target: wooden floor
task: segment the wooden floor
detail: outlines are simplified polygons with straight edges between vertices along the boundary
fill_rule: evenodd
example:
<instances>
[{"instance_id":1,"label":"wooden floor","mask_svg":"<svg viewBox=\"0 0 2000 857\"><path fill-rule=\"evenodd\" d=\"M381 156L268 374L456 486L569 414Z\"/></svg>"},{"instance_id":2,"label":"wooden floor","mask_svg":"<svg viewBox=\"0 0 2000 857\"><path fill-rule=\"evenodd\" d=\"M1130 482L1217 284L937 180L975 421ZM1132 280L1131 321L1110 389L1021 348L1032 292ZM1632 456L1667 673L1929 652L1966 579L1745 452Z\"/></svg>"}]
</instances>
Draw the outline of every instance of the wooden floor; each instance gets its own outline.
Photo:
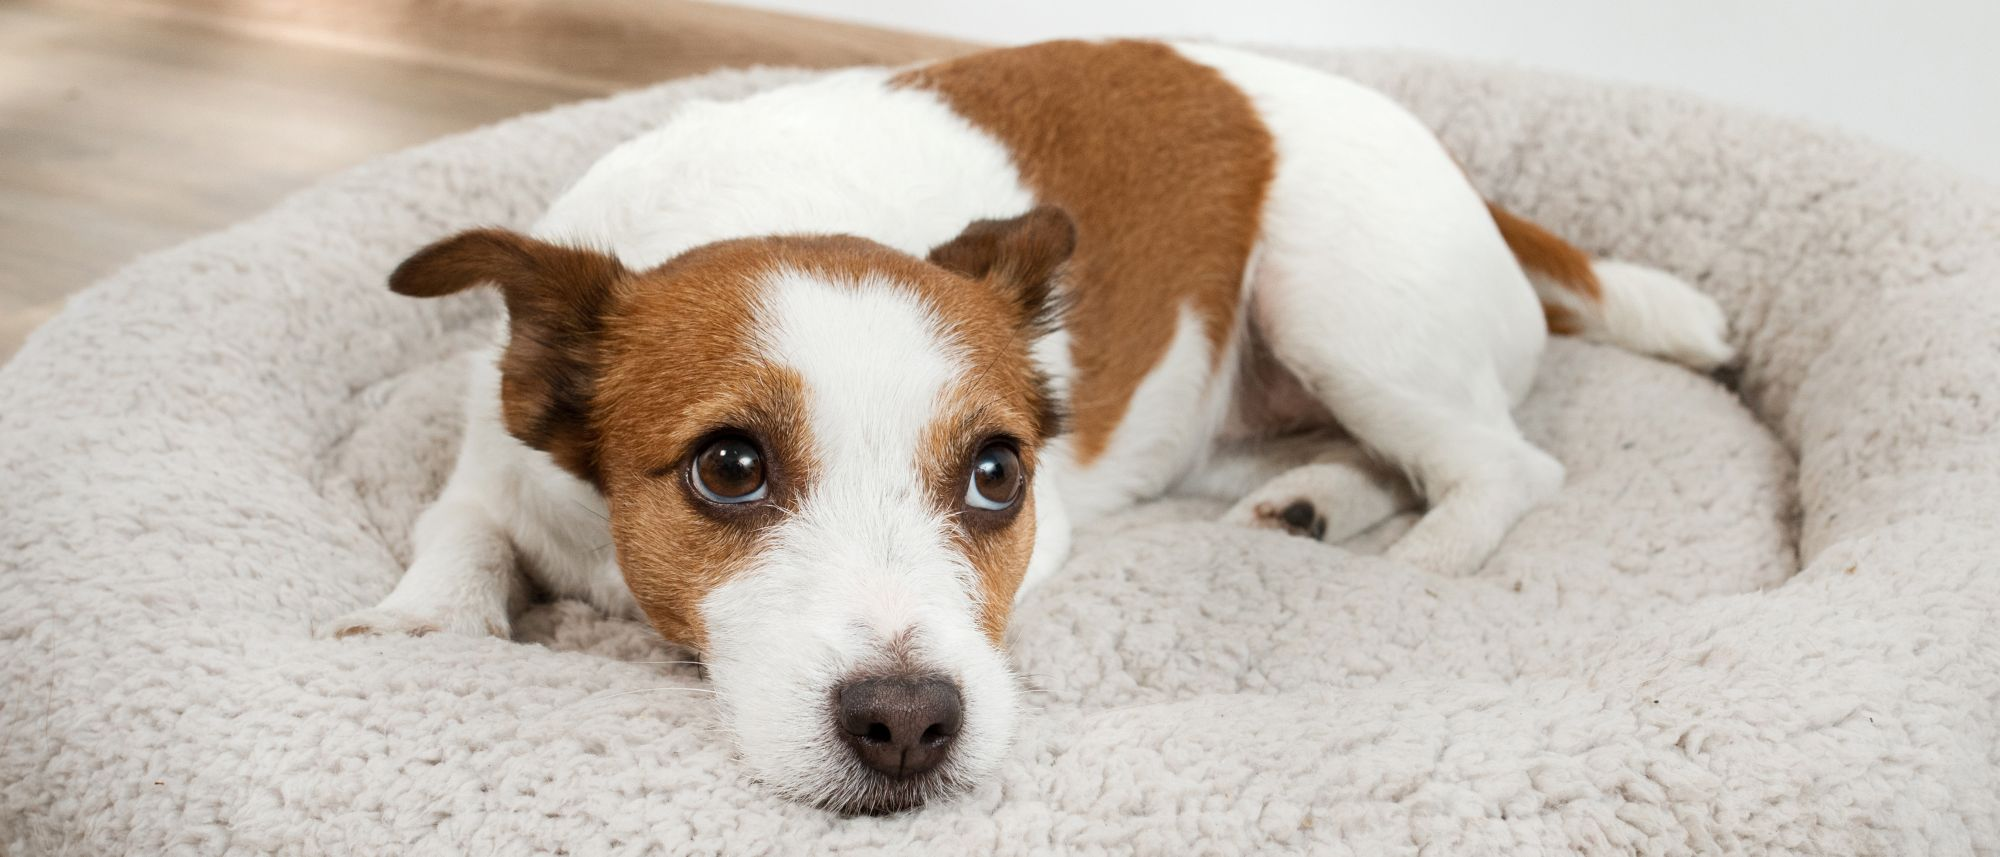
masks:
<instances>
[{"instance_id":1,"label":"wooden floor","mask_svg":"<svg viewBox=\"0 0 2000 857\"><path fill-rule=\"evenodd\" d=\"M58 310L66 296L137 256L256 213L293 189L371 156L541 107L720 67L761 63L826 67L864 63L898 63L965 51L964 43L681 0L130 0L0 0L0 360L12 353L28 330Z\"/></svg>"}]
</instances>

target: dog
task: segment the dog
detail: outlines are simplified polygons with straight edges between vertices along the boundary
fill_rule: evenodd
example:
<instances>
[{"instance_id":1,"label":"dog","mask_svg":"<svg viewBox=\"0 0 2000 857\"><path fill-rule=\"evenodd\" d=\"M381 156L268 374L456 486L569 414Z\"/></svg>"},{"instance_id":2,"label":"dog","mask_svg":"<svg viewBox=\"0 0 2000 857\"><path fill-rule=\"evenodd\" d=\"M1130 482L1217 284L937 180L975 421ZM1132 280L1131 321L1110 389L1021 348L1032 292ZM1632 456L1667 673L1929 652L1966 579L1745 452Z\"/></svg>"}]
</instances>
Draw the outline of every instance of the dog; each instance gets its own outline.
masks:
<instances>
[{"instance_id":1,"label":"dog","mask_svg":"<svg viewBox=\"0 0 2000 857\"><path fill-rule=\"evenodd\" d=\"M330 623L328 635L454 633L505 637L531 587L651 623L666 640L699 651L742 764L773 793L845 813L895 812L968 788L1001 764L1021 713L1004 648L1011 606L1063 564L1074 528L1169 491L1225 499L1227 522L1338 543L1408 509L1424 513L1385 553L1408 568L1452 576L1474 572L1519 518L1561 486L1563 466L1522 437L1509 412L1528 391L1550 332L1600 341L1707 370L1733 358L1721 309L1687 284L1659 270L1591 258L1539 227L1486 202L1432 132L1391 99L1346 79L1257 55L1202 44L1063 41L991 51L913 68L847 70L728 103L697 103L599 159L526 234L479 228L424 247L389 276L394 292L429 299L492 284L507 308L492 354L474 361L462 448L446 487L416 524L414 562L384 602Z\"/></svg>"}]
</instances>

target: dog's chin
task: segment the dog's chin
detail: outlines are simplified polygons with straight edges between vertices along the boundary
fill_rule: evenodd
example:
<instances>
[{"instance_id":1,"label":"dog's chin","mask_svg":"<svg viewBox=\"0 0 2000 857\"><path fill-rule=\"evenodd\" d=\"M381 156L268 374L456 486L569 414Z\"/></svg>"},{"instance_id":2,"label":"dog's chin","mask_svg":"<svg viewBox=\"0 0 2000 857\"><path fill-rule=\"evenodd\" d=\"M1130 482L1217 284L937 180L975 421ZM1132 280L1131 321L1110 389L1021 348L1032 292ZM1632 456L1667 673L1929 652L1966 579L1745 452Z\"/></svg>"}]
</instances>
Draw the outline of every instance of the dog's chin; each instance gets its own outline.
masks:
<instances>
[{"instance_id":1,"label":"dog's chin","mask_svg":"<svg viewBox=\"0 0 2000 857\"><path fill-rule=\"evenodd\" d=\"M929 773L908 777L887 776L841 759L833 764L831 772L808 777L797 774L753 773L753 778L779 797L846 817L890 815L917 809L929 804L948 800L965 792L976 782L977 777L950 762Z\"/></svg>"},{"instance_id":2,"label":"dog's chin","mask_svg":"<svg viewBox=\"0 0 2000 857\"><path fill-rule=\"evenodd\" d=\"M891 815L918 809L930 802L946 800L965 791L967 784L946 773L910 778L893 778L867 771L852 772L849 781L843 788L827 793L814 802L817 807L846 817Z\"/></svg>"}]
</instances>

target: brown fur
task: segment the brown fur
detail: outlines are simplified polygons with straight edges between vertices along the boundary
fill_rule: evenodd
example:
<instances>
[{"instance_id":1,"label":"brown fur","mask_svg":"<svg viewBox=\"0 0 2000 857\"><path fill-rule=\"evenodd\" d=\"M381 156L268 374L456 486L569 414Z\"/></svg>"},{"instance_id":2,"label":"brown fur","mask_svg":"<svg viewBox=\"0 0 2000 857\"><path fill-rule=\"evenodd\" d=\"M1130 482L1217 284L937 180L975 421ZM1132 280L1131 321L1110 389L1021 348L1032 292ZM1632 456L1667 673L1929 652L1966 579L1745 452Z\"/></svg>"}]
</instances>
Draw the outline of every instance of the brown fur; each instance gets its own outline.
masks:
<instances>
[{"instance_id":1,"label":"brown fur","mask_svg":"<svg viewBox=\"0 0 2000 857\"><path fill-rule=\"evenodd\" d=\"M1546 325L1549 332L1558 335L1576 335L1583 332L1583 322L1574 311L1560 305L1544 301L1541 305L1544 312Z\"/></svg>"},{"instance_id":2,"label":"brown fur","mask_svg":"<svg viewBox=\"0 0 2000 857\"><path fill-rule=\"evenodd\" d=\"M1008 510L998 512L967 507L963 501L968 485L972 458L996 430L1010 423L1025 427L1028 415L1003 411L979 417L975 403L990 396L991 392L967 392L954 396L952 405L926 432L926 460L921 463L934 507L957 519L952 537L979 575L980 584L979 601L982 628L996 646L1002 645L1014 598L1024 577L1034 544L1034 494L1024 484L1019 500ZM1037 461L1034 446L1022 445L1020 455L1026 477L1031 478Z\"/></svg>"},{"instance_id":3,"label":"brown fur","mask_svg":"<svg viewBox=\"0 0 2000 857\"><path fill-rule=\"evenodd\" d=\"M1139 384L1169 347L1181 306L1196 310L1218 361L1235 326L1245 267L1256 240L1262 203L1275 167L1274 144L1248 99L1213 70L1187 60L1163 44L1134 41L1099 43L1065 41L983 53L906 72L896 83L935 91L959 113L1009 147L1024 180L1042 202L1061 206L1076 220L1078 248L1063 279L1072 286L1065 315L1076 372L1070 405L1076 454L1085 463L1103 451Z\"/></svg>"},{"instance_id":4,"label":"brown fur","mask_svg":"<svg viewBox=\"0 0 2000 857\"><path fill-rule=\"evenodd\" d=\"M558 464L594 484L598 483L595 444L587 423L600 317L613 285L628 274L618 261L605 254L555 245L503 230L473 230L431 244L402 263L390 276L390 288L397 293L417 297L437 297L490 281L500 287L509 312L510 337L500 363L502 374L501 402L503 421L509 432L530 446L548 452Z\"/></svg>"},{"instance_id":5,"label":"brown fur","mask_svg":"<svg viewBox=\"0 0 2000 857\"><path fill-rule=\"evenodd\" d=\"M1063 210L1043 205L1013 219L977 221L967 226L958 237L930 251L929 261L963 277L982 282L986 293L997 295L1010 306L1002 308L1013 323L1001 329L1010 329L1029 343L1057 328L1066 305L1054 291L1059 271L1073 255L1076 238L1075 224ZM978 366L983 373L1000 372L1021 374L1014 383L1028 383L1034 390L1036 433L1040 438L1052 437L1066 430L1067 410L1049 389L1049 382L1030 361L1019 364ZM990 321L972 315L985 309L951 298L980 293L961 289L947 289L933 294L932 299L952 304L944 316L969 332L991 327Z\"/></svg>"},{"instance_id":6,"label":"brown fur","mask_svg":"<svg viewBox=\"0 0 2000 857\"><path fill-rule=\"evenodd\" d=\"M1581 298L1594 302L1601 300L1601 285L1593 269L1588 255L1553 233L1488 201L1487 206L1506 243L1524 270L1561 286ZM1558 315L1551 313L1548 317L1551 332L1570 333L1575 331L1558 329L1558 325L1574 326L1577 320L1570 314Z\"/></svg>"}]
</instances>

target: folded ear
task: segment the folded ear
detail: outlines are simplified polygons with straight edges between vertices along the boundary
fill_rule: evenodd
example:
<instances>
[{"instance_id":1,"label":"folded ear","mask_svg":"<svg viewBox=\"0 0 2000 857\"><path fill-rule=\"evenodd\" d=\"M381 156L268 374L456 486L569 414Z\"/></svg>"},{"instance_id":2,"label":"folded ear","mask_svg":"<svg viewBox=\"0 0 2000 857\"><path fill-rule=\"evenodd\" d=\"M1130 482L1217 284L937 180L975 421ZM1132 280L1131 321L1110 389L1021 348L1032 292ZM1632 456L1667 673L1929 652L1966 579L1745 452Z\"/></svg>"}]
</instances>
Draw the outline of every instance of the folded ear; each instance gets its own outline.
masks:
<instances>
[{"instance_id":1,"label":"folded ear","mask_svg":"<svg viewBox=\"0 0 2000 857\"><path fill-rule=\"evenodd\" d=\"M507 430L525 444L549 453L559 464L584 479L596 483L596 445L589 418L602 320L614 284L626 274L622 265L610 255L546 242L506 230L482 229L465 232L425 247L397 267L388 280L392 292L425 298L451 294L488 282L501 289L509 316L509 340L500 362L502 415Z\"/></svg>"},{"instance_id":2,"label":"folded ear","mask_svg":"<svg viewBox=\"0 0 2000 857\"><path fill-rule=\"evenodd\" d=\"M1059 302L1056 297L1056 280L1059 269L1073 255L1077 231L1071 218L1060 208L1043 204L1016 218L975 220L954 239L933 249L928 257L931 262L961 275L992 283L1019 305L1023 322L1038 333L1058 322Z\"/></svg>"}]
</instances>

